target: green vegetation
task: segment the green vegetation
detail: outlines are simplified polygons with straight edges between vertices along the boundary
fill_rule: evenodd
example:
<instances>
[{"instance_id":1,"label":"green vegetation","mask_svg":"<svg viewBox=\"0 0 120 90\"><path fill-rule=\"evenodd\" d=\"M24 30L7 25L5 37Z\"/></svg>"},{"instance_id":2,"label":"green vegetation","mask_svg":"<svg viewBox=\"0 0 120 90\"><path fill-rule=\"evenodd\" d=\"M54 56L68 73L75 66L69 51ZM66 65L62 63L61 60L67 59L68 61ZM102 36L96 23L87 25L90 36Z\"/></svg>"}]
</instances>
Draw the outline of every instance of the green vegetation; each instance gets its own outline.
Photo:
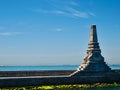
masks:
<instances>
[{"instance_id":1,"label":"green vegetation","mask_svg":"<svg viewBox=\"0 0 120 90\"><path fill-rule=\"evenodd\" d=\"M120 87L120 84L116 83L110 84L101 83L103 84L97 83L95 84L81 84L67 85L56 85L42 86L34 86L24 87L20 87L6 88L0 88L0 90L75 90L82 89L83 90L87 88L91 88L100 87Z\"/></svg>"}]
</instances>

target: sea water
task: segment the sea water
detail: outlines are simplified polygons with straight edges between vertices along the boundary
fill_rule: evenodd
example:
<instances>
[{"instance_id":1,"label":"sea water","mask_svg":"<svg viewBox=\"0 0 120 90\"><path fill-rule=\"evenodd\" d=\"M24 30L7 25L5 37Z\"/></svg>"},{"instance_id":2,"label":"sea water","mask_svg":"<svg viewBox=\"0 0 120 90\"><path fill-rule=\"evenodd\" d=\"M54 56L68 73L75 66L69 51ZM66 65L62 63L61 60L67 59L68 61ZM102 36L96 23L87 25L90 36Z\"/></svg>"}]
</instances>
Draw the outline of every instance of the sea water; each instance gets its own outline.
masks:
<instances>
[{"instance_id":1,"label":"sea water","mask_svg":"<svg viewBox=\"0 0 120 90\"><path fill-rule=\"evenodd\" d=\"M42 65L38 66L0 66L0 71L23 71L30 70L28 71L35 70L76 70L77 69L79 65ZM111 69L115 70L113 69L120 69L120 65L108 65L112 68Z\"/></svg>"}]
</instances>

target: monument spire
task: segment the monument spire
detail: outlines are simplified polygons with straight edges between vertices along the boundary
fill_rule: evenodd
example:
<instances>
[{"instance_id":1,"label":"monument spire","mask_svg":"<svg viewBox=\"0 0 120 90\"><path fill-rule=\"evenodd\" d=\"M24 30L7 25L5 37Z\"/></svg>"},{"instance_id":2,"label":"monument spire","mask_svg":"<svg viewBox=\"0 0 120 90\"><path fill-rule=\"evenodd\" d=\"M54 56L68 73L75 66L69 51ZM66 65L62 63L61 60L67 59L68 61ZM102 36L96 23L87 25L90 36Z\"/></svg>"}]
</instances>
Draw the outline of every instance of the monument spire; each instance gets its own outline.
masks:
<instances>
[{"instance_id":1,"label":"monument spire","mask_svg":"<svg viewBox=\"0 0 120 90\"><path fill-rule=\"evenodd\" d=\"M98 42L97 38L96 25L91 25L90 38L90 42Z\"/></svg>"},{"instance_id":2,"label":"monument spire","mask_svg":"<svg viewBox=\"0 0 120 90\"><path fill-rule=\"evenodd\" d=\"M111 70L108 65L104 62L104 58L101 54L101 50L99 46L97 34L96 25L91 25L90 32L90 39L88 45L87 55L85 56L83 64L80 66L79 65L78 71L107 71Z\"/></svg>"},{"instance_id":3,"label":"monument spire","mask_svg":"<svg viewBox=\"0 0 120 90\"><path fill-rule=\"evenodd\" d=\"M89 53L90 52L97 51L97 52L101 53L101 52L98 41L97 33L96 29L96 25L91 25L90 36L90 40L88 45L88 49L87 52Z\"/></svg>"}]
</instances>

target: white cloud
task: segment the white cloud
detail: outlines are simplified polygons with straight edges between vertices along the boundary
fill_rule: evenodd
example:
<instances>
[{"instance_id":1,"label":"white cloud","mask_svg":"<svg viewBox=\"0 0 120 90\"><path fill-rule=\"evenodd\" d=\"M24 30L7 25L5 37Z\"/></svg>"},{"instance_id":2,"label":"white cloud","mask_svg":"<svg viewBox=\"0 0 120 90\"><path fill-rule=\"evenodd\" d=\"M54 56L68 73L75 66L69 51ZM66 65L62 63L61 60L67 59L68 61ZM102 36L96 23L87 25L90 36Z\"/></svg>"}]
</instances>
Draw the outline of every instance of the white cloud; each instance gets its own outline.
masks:
<instances>
[{"instance_id":1,"label":"white cloud","mask_svg":"<svg viewBox=\"0 0 120 90\"><path fill-rule=\"evenodd\" d=\"M94 13L85 11L81 11L80 8L81 8L77 2L73 1L65 1L61 2L61 0L55 1L53 0L51 4L51 2L49 2L51 6L52 9L47 10L49 9L44 10L46 9L40 9L32 10L35 12L49 14L54 14L68 16L74 18L72 17L83 18L89 18L91 16L96 16Z\"/></svg>"},{"instance_id":2,"label":"white cloud","mask_svg":"<svg viewBox=\"0 0 120 90\"><path fill-rule=\"evenodd\" d=\"M19 32L0 32L0 36L6 36L19 35L23 33Z\"/></svg>"},{"instance_id":3,"label":"white cloud","mask_svg":"<svg viewBox=\"0 0 120 90\"><path fill-rule=\"evenodd\" d=\"M80 5L76 2L74 1L70 1L72 2L69 2L69 4L74 6L78 6Z\"/></svg>"},{"instance_id":4,"label":"white cloud","mask_svg":"<svg viewBox=\"0 0 120 90\"><path fill-rule=\"evenodd\" d=\"M74 13L73 16L78 17L84 18L88 18L88 14L84 12L79 12L81 13Z\"/></svg>"},{"instance_id":5,"label":"white cloud","mask_svg":"<svg viewBox=\"0 0 120 90\"><path fill-rule=\"evenodd\" d=\"M50 11L44 10L39 9L41 10L33 10L36 12L43 13L54 14L63 15L71 17L75 17L84 18L88 18L89 16L89 14L85 12L82 12L78 10L71 8L64 8L64 10L48 10Z\"/></svg>"},{"instance_id":6,"label":"white cloud","mask_svg":"<svg viewBox=\"0 0 120 90\"><path fill-rule=\"evenodd\" d=\"M90 12L89 11L89 15L94 16L96 16L94 13Z\"/></svg>"},{"instance_id":7,"label":"white cloud","mask_svg":"<svg viewBox=\"0 0 120 90\"><path fill-rule=\"evenodd\" d=\"M79 10L69 7L66 8L66 9L69 13L71 15L75 17L86 18L90 17L89 16L88 13L79 11Z\"/></svg>"},{"instance_id":8,"label":"white cloud","mask_svg":"<svg viewBox=\"0 0 120 90\"><path fill-rule=\"evenodd\" d=\"M37 10L32 10L35 12L48 14L65 14L65 12L61 10L49 10L39 9L35 9Z\"/></svg>"},{"instance_id":9,"label":"white cloud","mask_svg":"<svg viewBox=\"0 0 120 90\"><path fill-rule=\"evenodd\" d=\"M51 11L51 13L58 14L66 14L66 12L59 10L54 10L56 11Z\"/></svg>"},{"instance_id":10,"label":"white cloud","mask_svg":"<svg viewBox=\"0 0 120 90\"><path fill-rule=\"evenodd\" d=\"M51 13L47 10L40 9L36 9L32 11L35 11L33 12L44 13Z\"/></svg>"},{"instance_id":11,"label":"white cloud","mask_svg":"<svg viewBox=\"0 0 120 90\"><path fill-rule=\"evenodd\" d=\"M54 31L58 32L62 32L64 30L60 28L58 28Z\"/></svg>"},{"instance_id":12,"label":"white cloud","mask_svg":"<svg viewBox=\"0 0 120 90\"><path fill-rule=\"evenodd\" d=\"M1 35L6 36L10 36L12 34L9 32L3 32L1 33L0 34Z\"/></svg>"}]
</instances>

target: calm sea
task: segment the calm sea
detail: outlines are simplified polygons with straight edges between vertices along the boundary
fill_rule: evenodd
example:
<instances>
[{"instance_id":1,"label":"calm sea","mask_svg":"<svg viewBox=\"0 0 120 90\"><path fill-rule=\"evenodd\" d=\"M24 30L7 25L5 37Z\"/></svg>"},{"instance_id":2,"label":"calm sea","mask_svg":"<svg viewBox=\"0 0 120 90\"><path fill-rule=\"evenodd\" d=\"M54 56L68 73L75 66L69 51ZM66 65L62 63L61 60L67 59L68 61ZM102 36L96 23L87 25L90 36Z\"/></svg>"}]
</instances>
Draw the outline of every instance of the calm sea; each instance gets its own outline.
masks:
<instances>
[{"instance_id":1,"label":"calm sea","mask_svg":"<svg viewBox=\"0 0 120 90\"><path fill-rule=\"evenodd\" d=\"M30 70L76 70L79 65L52 65L50 66L0 66L0 71L20 71L23 70L21 71ZM120 65L108 65L113 69L120 69Z\"/></svg>"}]
</instances>

